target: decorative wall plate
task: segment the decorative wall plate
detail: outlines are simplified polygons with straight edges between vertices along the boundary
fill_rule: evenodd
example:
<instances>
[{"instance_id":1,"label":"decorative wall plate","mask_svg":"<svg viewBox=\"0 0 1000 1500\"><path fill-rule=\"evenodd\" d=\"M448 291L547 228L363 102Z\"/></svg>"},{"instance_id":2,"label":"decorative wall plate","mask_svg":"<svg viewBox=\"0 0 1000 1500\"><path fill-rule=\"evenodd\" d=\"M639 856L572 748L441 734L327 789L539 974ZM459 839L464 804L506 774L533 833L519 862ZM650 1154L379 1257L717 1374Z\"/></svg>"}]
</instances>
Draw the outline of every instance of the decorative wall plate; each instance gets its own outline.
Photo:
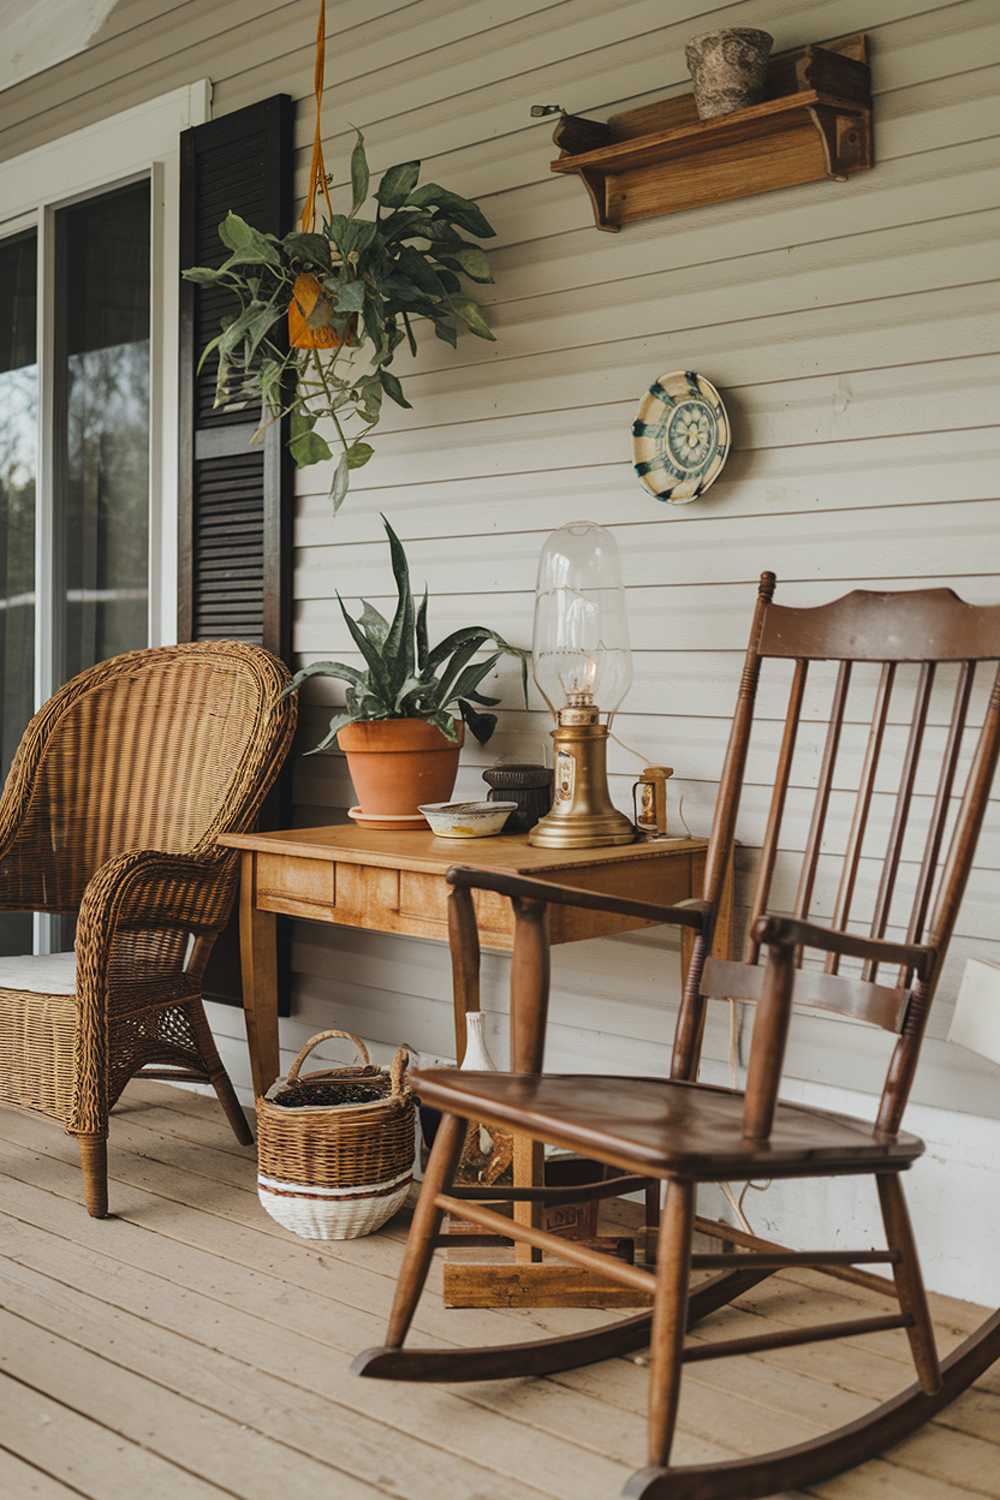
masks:
<instances>
[{"instance_id":1,"label":"decorative wall plate","mask_svg":"<svg viewBox=\"0 0 1000 1500\"><path fill-rule=\"evenodd\" d=\"M731 444L730 422L718 390L704 376L692 371L673 371L660 377L643 397L632 429L634 468L641 481L658 500L684 504L703 495L719 475L729 455Z\"/></svg>"}]
</instances>

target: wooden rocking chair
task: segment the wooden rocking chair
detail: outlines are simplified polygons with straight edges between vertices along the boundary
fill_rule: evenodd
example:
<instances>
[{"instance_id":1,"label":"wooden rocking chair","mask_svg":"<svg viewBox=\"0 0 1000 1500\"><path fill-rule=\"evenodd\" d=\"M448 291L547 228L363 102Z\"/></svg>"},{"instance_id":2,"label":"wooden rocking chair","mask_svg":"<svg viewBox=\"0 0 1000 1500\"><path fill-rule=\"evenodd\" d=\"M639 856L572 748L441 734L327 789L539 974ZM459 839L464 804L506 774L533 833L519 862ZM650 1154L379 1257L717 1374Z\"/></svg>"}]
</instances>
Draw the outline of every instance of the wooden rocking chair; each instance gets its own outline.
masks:
<instances>
[{"instance_id":1,"label":"wooden rocking chair","mask_svg":"<svg viewBox=\"0 0 1000 1500\"><path fill-rule=\"evenodd\" d=\"M877 1454L928 1421L1000 1356L1000 1311L940 1363L899 1175L923 1152L922 1142L901 1129L928 1015L969 873L1000 750L1000 672L993 682L946 859L941 860L977 663L1000 660L1000 608L968 605L949 590L880 593L859 591L816 609L773 606L774 575L762 575L707 859L704 898L668 909L490 872L453 869L451 899L471 914L473 888L510 895L517 918L512 973L512 1074L422 1070L412 1080L422 1099L444 1112L413 1221L384 1346L359 1356L354 1369L368 1378L456 1381L544 1374L651 1346L647 1466L631 1478L625 1494L645 1500L744 1500L810 1485ZM670 1080L542 1074L548 983L547 904L597 906L694 929L693 953L678 1019ZM838 1430L781 1451L723 1463L669 1467L684 1362L896 1328L907 1331L918 1380L868 1415ZM608 1328L558 1338L480 1349L403 1349L445 1212L653 1294L653 1310ZM506 1127L668 1183L654 1273L497 1214L449 1187L468 1118ZM708 1255L691 1253L697 1183L870 1173L878 1190L888 1247L883 1251L783 1251L772 1247ZM840 1267L881 1262L892 1267L899 1313L706 1344L686 1345L685 1330L782 1266ZM897 1035L875 1124L777 1100L792 1003L795 999L882 1027ZM743 964L709 958L715 914L732 842L762 659L793 660L791 688ZM767 909L809 664L820 659L840 662L793 916L767 914ZM830 927L808 921L854 663L881 664L872 722ZM920 663L912 714L869 936L847 931L895 678L900 663ZM885 940L936 677L952 663L957 680L905 941ZM708 998L755 999L757 1007L745 1094L696 1082ZM688 1293L691 1268L722 1273ZM802 967L804 949L826 955L822 967ZM840 974L843 959L861 960L858 974ZM531 1199L531 1190L508 1189L505 1197ZM899 969L880 982L880 967Z\"/></svg>"}]
</instances>

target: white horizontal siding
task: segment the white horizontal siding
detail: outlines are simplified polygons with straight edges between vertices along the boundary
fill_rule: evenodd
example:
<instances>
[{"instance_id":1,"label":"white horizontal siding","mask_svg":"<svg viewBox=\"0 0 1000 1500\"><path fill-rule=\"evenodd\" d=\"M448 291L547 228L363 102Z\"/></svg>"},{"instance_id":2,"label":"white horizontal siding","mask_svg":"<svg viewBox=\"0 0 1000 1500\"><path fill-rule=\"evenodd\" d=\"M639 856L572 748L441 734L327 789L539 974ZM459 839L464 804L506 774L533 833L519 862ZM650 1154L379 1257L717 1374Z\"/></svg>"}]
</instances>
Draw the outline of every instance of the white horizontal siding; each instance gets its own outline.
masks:
<instances>
[{"instance_id":1,"label":"white horizontal siding","mask_svg":"<svg viewBox=\"0 0 1000 1500\"><path fill-rule=\"evenodd\" d=\"M378 515L386 511L408 544L416 581L429 583L437 634L477 619L527 643L537 554L547 531L584 514L616 528L629 589L636 681L616 732L647 759L674 765L671 799L695 832L708 831L757 575L773 568L783 603L814 605L853 587L950 586L977 603L1000 599L1000 429L997 424L1000 20L994 0L618 0L338 0L330 8L324 134L336 194L343 196L352 127L364 127L374 169L420 155L425 174L479 200L495 225L496 286L485 289L497 344L463 338L456 352L433 340L406 372L413 411L387 410L376 453L337 520L330 518L323 466L301 473L295 520L295 648L301 662L352 655L334 592L388 601L392 585ZM614 237L596 232L580 184L550 175L551 122L531 122L529 105L551 101L601 117L687 88L683 45L692 32L723 22L766 25L782 47L868 28L875 72L877 169L843 184L820 183L637 225ZM221 0L213 5L127 0L90 51L0 95L0 158L197 77L212 77L216 114L283 90L299 100L295 189L304 192L310 149L314 0ZM284 1030L290 1048L318 1025L350 1025L386 1049L402 1037L440 1057L452 1050L447 953L432 944L302 926L294 946L295 1014ZM677 995L677 949L669 933L566 947L556 955L550 1056L564 1066L648 1069L651 1043L667 1049ZM629 428L640 393L657 374L674 367L703 369L724 391L734 422L734 456L709 497L684 509L657 506L629 471ZM1000 956L993 890L1000 868L1000 794L996 794L961 917L915 1096L925 1106L1000 1115L996 1069L942 1040L962 965L970 954ZM810 1013L797 1020L787 1070L799 1084L878 1092L890 1041L858 1025ZM754 878L789 676L781 664L766 672L738 828L737 907L745 915ZM813 670L785 818L775 900L788 905L808 826L832 673ZM829 915L848 832L875 673L857 673L817 879L815 913ZM539 755L549 727L534 690L525 712L514 667L503 663L493 679L507 706L493 745L465 749L458 791L475 795L483 766L500 754ZM887 834L905 734L902 695L893 707L855 908L870 911L880 871L873 841ZM302 759L295 775L299 818L308 823L340 816L353 797L341 757ZM924 769L903 854L893 928L916 878L934 784ZM484 996L498 1052L507 1039L506 961L487 957ZM318 737L339 690L318 682L306 693L301 742ZM627 808L636 760L617 744L610 753L612 795ZM931 702L927 749L940 748L951 705L946 673ZM227 1058L245 1084L238 1018L214 1012ZM706 1040L710 1066L725 1070L728 1015L716 1006ZM978 685L969 722L980 723L987 688ZM900 670L898 693L913 691L914 671Z\"/></svg>"}]
</instances>

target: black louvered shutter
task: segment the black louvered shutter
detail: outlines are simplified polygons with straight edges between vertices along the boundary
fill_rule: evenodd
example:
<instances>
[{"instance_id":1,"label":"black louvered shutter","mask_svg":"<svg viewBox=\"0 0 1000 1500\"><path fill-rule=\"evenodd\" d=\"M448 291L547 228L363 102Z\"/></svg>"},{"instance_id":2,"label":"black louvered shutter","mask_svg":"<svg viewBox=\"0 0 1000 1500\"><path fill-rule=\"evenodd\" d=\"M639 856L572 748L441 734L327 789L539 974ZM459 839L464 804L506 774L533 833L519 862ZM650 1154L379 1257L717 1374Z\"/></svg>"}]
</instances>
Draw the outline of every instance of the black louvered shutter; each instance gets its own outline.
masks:
<instances>
[{"instance_id":1,"label":"black louvered shutter","mask_svg":"<svg viewBox=\"0 0 1000 1500\"><path fill-rule=\"evenodd\" d=\"M224 290L181 283L179 639L238 639L264 645L287 661L290 649L290 539L293 481L285 431L272 424L263 443L248 445L260 419L260 407L231 411L213 409L217 361L210 357L200 374L195 373L201 348L218 332L221 316L236 305ZM218 226L230 208L262 231L283 234L293 226L293 101L288 95L278 95L184 132L181 137L181 265L220 265L227 253L218 236Z\"/></svg>"},{"instance_id":2,"label":"black louvered shutter","mask_svg":"<svg viewBox=\"0 0 1000 1500\"><path fill-rule=\"evenodd\" d=\"M221 316L236 305L223 291L182 281L180 310L178 639L236 639L263 645L284 660L290 661L291 581L291 537L294 467L288 455L286 423L270 425L264 442L249 446L260 419L259 407L227 412L213 410L217 361L211 357L198 375L200 350L218 331ZM218 226L230 208L263 232L285 233L293 226L294 100L280 94L181 133L180 234L181 266L221 264L227 253L218 236ZM239 947L235 916L215 947L206 977L205 992L215 999L240 1003ZM291 821L290 776L283 775L260 819L264 826L284 826ZM287 1015L288 923L279 930L280 1013Z\"/></svg>"}]
</instances>

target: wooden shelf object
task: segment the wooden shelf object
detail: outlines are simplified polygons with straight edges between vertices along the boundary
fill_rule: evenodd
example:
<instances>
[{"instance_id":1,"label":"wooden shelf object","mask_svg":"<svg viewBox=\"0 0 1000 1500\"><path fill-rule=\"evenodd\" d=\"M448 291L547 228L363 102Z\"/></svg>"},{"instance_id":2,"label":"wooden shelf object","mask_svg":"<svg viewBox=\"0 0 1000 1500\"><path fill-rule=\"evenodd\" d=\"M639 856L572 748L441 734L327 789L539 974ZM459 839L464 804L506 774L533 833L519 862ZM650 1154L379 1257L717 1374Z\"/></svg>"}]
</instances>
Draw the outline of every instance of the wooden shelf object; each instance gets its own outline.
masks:
<instances>
[{"instance_id":1,"label":"wooden shelf object","mask_svg":"<svg viewBox=\"0 0 1000 1500\"><path fill-rule=\"evenodd\" d=\"M873 165L872 107L866 35L861 33L820 46L811 46L776 56L769 65L767 95L762 103L709 120L699 120L692 93L613 116L605 123L563 114L553 136L562 153L551 165L552 171L578 175L589 193L598 227L615 232L624 224L825 178L840 181Z\"/></svg>"}]
</instances>

